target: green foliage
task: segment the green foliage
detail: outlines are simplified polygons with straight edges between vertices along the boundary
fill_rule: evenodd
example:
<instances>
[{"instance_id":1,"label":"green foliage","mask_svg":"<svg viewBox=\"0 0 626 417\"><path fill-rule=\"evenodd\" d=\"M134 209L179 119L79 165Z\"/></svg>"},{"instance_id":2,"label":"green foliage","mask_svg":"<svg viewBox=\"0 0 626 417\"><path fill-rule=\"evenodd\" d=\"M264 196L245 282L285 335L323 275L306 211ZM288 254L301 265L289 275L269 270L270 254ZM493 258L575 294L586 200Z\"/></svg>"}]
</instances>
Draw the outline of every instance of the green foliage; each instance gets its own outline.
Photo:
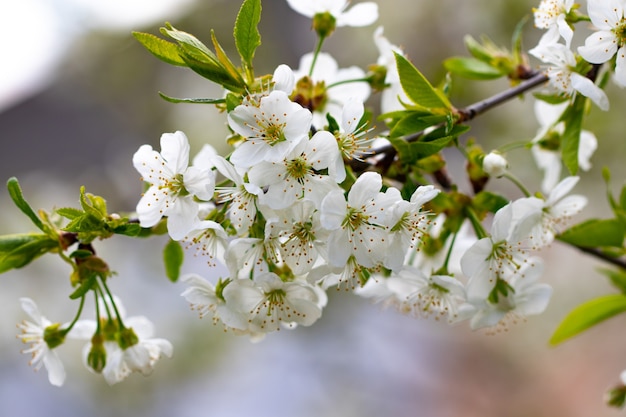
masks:
<instances>
[{"instance_id":1,"label":"green foliage","mask_svg":"<svg viewBox=\"0 0 626 417\"><path fill-rule=\"evenodd\" d=\"M81 187L80 201L82 210L73 208L62 208L55 210L58 214L71 221L62 229L67 232L76 233L78 240L84 243L88 243L97 238L107 238L114 234L118 234L130 236L137 236L141 231L139 224L133 223L129 223L129 219L124 217L108 215L106 201L101 197L85 192L85 188Z\"/></svg>"},{"instance_id":2,"label":"green foliage","mask_svg":"<svg viewBox=\"0 0 626 417\"><path fill-rule=\"evenodd\" d=\"M598 270L610 279L612 284L624 294L626 295L626 271L621 269L615 270L606 268L602 268Z\"/></svg>"},{"instance_id":3,"label":"green foliage","mask_svg":"<svg viewBox=\"0 0 626 417\"><path fill-rule=\"evenodd\" d=\"M568 169L571 175L575 175L578 171L578 151L582 126L582 122L586 99L583 95L577 94L573 104L566 109L561 118L565 125L565 129L562 136L561 148L562 158L565 165Z\"/></svg>"},{"instance_id":4,"label":"green foliage","mask_svg":"<svg viewBox=\"0 0 626 417\"><path fill-rule=\"evenodd\" d=\"M159 92L159 96L166 101L173 103L180 103L203 104L219 104L227 102L224 98L215 99L205 98L176 98L168 96L161 92Z\"/></svg>"},{"instance_id":5,"label":"green foliage","mask_svg":"<svg viewBox=\"0 0 626 417\"><path fill-rule=\"evenodd\" d=\"M447 146L460 135L469 130L469 126L458 125L453 127L451 131L447 133L445 127L437 129L425 136L421 137L419 141L409 142L400 138L389 138L391 143L398 152L399 157L402 163L411 166L421 159L428 157L437 153Z\"/></svg>"},{"instance_id":6,"label":"green foliage","mask_svg":"<svg viewBox=\"0 0 626 417\"><path fill-rule=\"evenodd\" d=\"M570 228L558 236L559 240L576 246L587 247L622 247L625 233L623 225L617 219L590 219Z\"/></svg>"},{"instance_id":7,"label":"green foliage","mask_svg":"<svg viewBox=\"0 0 626 417\"><path fill-rule=\"evenodd\" d=\"M494 67L488 63L472 57L452 57L444 60L444 67L453 74L456 74L465 78L479 80L487 80L496 79L506 75L502 70Z\"/></svg>"},{"instance_id":8,"label":"green foliage","mask_svg":"<svg viewBox=\"0 0 626 417\"><path fill-rule=\"evenodd\" d=\"M132 35L151 53L158 58L167 63L173 65L186 67L187 65L181 57L181 48L174 44L158 37L152 34L139 32L132 32Z\"/></svg>"},{"instance_id":9,"label":"green foliage","mask_svg":"<svg viewBox=\"0 0 626 417\"><path fill-rule=\"evenodd\" d=\"M42 221L39 217L30 206L24 198L21 188L18 181L16 177L11 177L7 182L7 186L9 194L16 205L23 213L27 215L34 224L41 230L45 232L47 231Z\"/></svg>"},{"instance_id":10,"label":"green foliage","mask_svg":"<svg viewBox=\"0 0 626 417\"><path fill-rule=\"evenodd\" d=\"M209 48L192 35L177 29L167 22L166 27L161 28L161 33L177 41L180 48L179 54L185 65L200 75L216 83L233 92L241 93L245 92L246 84L238 71L233 71L234 67L230 59L228 59L214 39L214 46L217 45L218 52L216 56Z\"/></svg>"},{"instance_id":11,"label":"green foliage","mask_svg":"<svg viewBox=\"0 0 626 417\"><path fill-rule=\"evenodd\" d=\"M566 318L561 323L554 333L550 340L550 344L556 345L611 317L626 311L626 296L622 294L613 294L596 298L580 305L570 312Z\"/></svg>"},{"instance_id":12,"label":"green foliage","mask_svg":"<svg viewBox=\"0 0 626 417\"><path fill-rule=\"evenodd\" d=\"M483 190L478 193L473 197L472 202L472 206L478 214L483 213L489 212L494 213L509 203L509 200L498 194Z\"/></svg>"},{"instance_id":13,"label":"green foliage","mask_svg":"<svg viewBox=\"0 0 626 417\"><path fill-rule=\"evenodd\" d=\"M180 272L184 258L184 252L182 247L179 242L173 240L169 240L164 249L163 253L163 257L166 275L172 282L176 282L180 276Z\"/></svg>"},{"instance_id":14,"label":"green foliage","mask_svg":"<svg viewBox=\"0 0 626 417\"><path fill-rule=\"evenodd\" d=\"M261 37L257 27L260 21L261 13L261 0L245 0L240 9L236 19L234 30L235 45L240 55L242 63L245 68L252 68L254 55L257 48L261 43Z\"/></svg>"},{"instance_id":15,"label":"green foliage","mask_svg":"<svg viewBox=\"0 0 626 417\"><path fill-rule=\"evenodd\" d=\"M452 106L447 97L438 90L434 88L415 66L402 55L394 52L398 71L402 88L418 110L425 110L434 114L448 114L451 110Z\"/></svg>"},{"instance_id":16,"label":"green foliage","mask_svg":"<svg viewBox=\"0 0 626 417\"><path fill-rule=\"evenodd\" d=\"M60 245L58 240L51 238L48 234L34 233L27 233L23 234L18 234L4 235L0 236L0 274L13 269L21 268L40 256L48 252L58 249Z\"/></svg>"}]
</instances>

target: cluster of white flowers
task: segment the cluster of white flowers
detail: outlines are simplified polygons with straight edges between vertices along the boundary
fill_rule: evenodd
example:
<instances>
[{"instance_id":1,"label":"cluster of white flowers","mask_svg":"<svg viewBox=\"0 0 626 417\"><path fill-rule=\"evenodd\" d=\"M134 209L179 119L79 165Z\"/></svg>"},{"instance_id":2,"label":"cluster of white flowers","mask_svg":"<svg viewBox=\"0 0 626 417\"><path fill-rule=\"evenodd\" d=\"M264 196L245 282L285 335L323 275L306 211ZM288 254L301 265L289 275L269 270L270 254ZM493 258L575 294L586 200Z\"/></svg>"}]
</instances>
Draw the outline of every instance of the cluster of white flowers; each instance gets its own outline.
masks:
<instances>
[{"instance_id":1,"label":"cluster of white flowers","mask_svg":"<svg viewBox=\"0 0 626 417\"><path fill-rule=\"evenodd\" d=\"M626 28L625 3L620 0L595 0L587 2L587 12L593 26L593 33L586 38L584 45L576 47L576 54L571 46L574 36L573 24L579 20L576 9L579 7L571 0L542 0L538 8L534 9L535 27L547 30L536 47L530 49L529 53L542 61L551 87L566 98L573 98L577 93L587 97L602 110L609 110L609 100L605 93L594 81L598 74L591 79L586 76L586 71L598 71L589 65L607 63L615 56L614 79L619 86L626 86L626 62L624 46L626 42ZM538 100L536 106L536 113L541 127L534 141L533 154L539 167L546 172L542 186L543 192L549 192L557 183L560 176L561 166L558 141L563 132L562 116L568 106L567 101L561 104L551 105ZM589 170L591 166L589 161L597 146L597 140L591 132L582 131L579 141L578 162L580 169Z\"/></svg>"},{"instance_id":2,"label":"cluster of white flowers","mask_svg":"<svg viewBox=\"0 0 626 417\"><path fill-rule=\"evenodd\" d=\"M23 331L18 337L25 343L30 343L31 347L23 351L32 355L31 363L36 371L43 365L47 369L49 381L52 385L59 386L63 385L66 375L63 365L55 349L63 343L65 338L91 341L83 348L83 363L90 371L100 373L110 385L120 382L133 372L140 372L145 375L149 375L162 355L172 357L173 348L170 342L164 339L152 338L154 332L153 324L144 316L126 317L120 301L115 298L115 307L110 303L101 302L100 309L102 315L99 320L81 320L71 324L52 323L42 315L34 301L28 298L21 298L22 309L30 316L33 321L25 321L17 326ZM114 308L118 316L114 319L108 315Z\"/></svg>"},{"instance_id":3,"label":"cluster of white flowers","mask_svg":"<svg viewBox=\"0 0 626 417\"><path fill-rule=\"evenodd\" d=\"M478 217L467 212L465 224L449 233L438 248L428 248L427 239L439 237L446 214L436 216L428 210L441 191L427 183L409 191L368 169L355 177L346 163L367 158L373 140L363 114L372 89L364 71L358 67L341 68L331 55L318 51L303 56L296 71L284 64L277 67L268 87L248 94L226 114L235 149L225 158L206 144L190 162L190 145L183 131L161 135L160 152L145 144L133 155L133 164L148 185L135 210L141 227L150 229L165 220L169 237L207 258L209 265L225 264L229 274L212 283L196 273L181 278L187 286L182 295L202 317L207 316L228 330L258 340L275 331L314 324L323 314L329 288L343 289L415 316L430 317L454 323L467 320L472 328L507 329L507 324L544 311L553 292L548 284L539 282L543 266L535 252L551 244L569 220L588 203L582 195L567 196L579 179L573 176L561 180L559 146L551 146L551 137L564 134L562 115L568 103L552 106L538 100L537 113L541 126L531 148L540 167L547 173L541 188L548 197L528 196L500 206L491 219L489 232ZM54 349L67 337L91 340L84 352L87 367L102 374L110 385L137 371L147 375L161 356L172 356L172 345L166 340L152 338L152 325L143 317L125 318L119 302L103 295L99 309L101 316L97 321L76 321L68 325L51 324L28 298L21 302L36 323L24 322L22 340L31 344L35 369L44 364L54 385L62 385L65 375ZM603 90L579 71L577 58L570 48L574 33L568 19L575 10L572 0L543 0L535 11L535 25L548 31L530 53L545 62L551 85L568 99L582 93L605 111L609 102ZM617 52L615 80L626 86L623 51L625 26L622 1L615 0L589 1L589 16L598 29L577 52L589 63L606 62ZM291 7L308 17L327 16L335 26L361 26L373 23L379 14L374 3L360 3L348 9L348 0L287 0ZM409 100L403 90L393 55L402 51L388 41L379 27L373 36L380 55L377 64L385 70L382 112L401 110ZM510 166L502 154L494 151L481 158L483 172L492 177L508 176ZM578 166L586 170L598 142L590 132L581 131Z\"/></svg>"}]
</instances>

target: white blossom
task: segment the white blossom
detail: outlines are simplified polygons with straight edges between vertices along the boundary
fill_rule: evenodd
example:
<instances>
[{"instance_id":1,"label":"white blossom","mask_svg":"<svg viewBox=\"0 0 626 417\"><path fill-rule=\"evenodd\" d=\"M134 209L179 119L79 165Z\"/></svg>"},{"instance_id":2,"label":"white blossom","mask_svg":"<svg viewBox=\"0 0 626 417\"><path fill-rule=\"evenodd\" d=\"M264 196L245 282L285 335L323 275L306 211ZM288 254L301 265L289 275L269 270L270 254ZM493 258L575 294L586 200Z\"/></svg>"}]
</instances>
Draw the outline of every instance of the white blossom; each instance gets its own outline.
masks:
<instances>
[{"instance_id":1,"label":"white blossom","mask_svg":"<svg viewBox=\"0 0 626 417\"><path fill-rule=\"evenodd\" d=\"M291 101L284 91L274 90L267 96L261 98L259 104L245 101L228 114L228 121L230 128L245 139L239 144L230 157L230 162L237 167L248 168L263 161L275 162L281 160L302 140L308 138L311 122L311 113L300 105Z\"/></svg>"},{"instance_id":2,"label":"white blossom","mask_svg":"<svg viewBox=\"0 0 626 417\"><path fill-rule=\"evenodd\" d=\"M471 329L478 329L490 326L495 333L506 329L509 323L514 324L531 315L541 314L546 308L552 293L552 288L547 284L538 282L543 270L543 266L540 259L534 257L525 265L523 269L506 283L501 282L490 298L485 300L474 302L475 312L470 322Z\"/></svg>"},{"instance_id":3,"label":"white blossom","mask_svg":"<svg viewBox=\"0 0 626 417\"><path fill-rule=\"evenodd\" d=\"M394 52L402 55L403 51L397 46L390 43L387 38L383 36L383 27L378 27L374 34L374 40L379 52L379 57L376 64L386 67L386 73L385 82L388 86L381 94L381 113L386 113L398 110L404 110L403 102L408 103L410 101L401 85Z\"/></svg>"},{"instance_id":4,"label":"white blossom","mask_svg":"<svg viewBox=\"0 0 626 417\"><path fill-rule=\"evenodd\" d=\"M566 21L566 16L571 10L575 0L541 0L539 7L533 9L535 27L543 29L547 29L547 31L540 40L540 44L547 44L557 42L560 35L565 41L569 48L573 35L573 30Z\"/></svg>"},{"instance_id":5,"label":"white blossom","mask_svg":"<svg viewBox=\"0 0 626 417\"><path fill-rule=\"evenodd\" d=\"M562 114L567 107L568 103L553 105L540 100L536 100L534 108L536 117L540 125L538 132L532 142L531 152L539 168L544 171L544 177L541 186L542 191L546 193L550 192L560 180L562 166L560 148L561 137L565 128L564 123L559 121ZM581 170L588 171L591 167L590 159L597 148L597 140L594 134L590 131L582 130L579 138L578 157L578 164Z\"/></svg>"},{"instance_id":6,"label":"white blossom","mask_svg":"<svg viewBox=\"0 0 626 417\"><path fill-rule=\"evenodd\" d=\"M35 302L29 298L20 298L20 302L23 310L30 316L33 321L24 321L17 326L23 331L18 337L22 342L32 344L29 348L22 351L24 353L28 353L32 355L30 364L35 370L39 370L43 365L48 373L48 378L50 383L55 386L62 386L66 377L66 373L63 365L55 349L58 346L51 346L45 339L46 329L57 330L62 326L58 323L53 323L41 314ZM62 338L58 341L62 342Z\"/></svg>"},{"instance_id":7,"label":"white blossom","mask_svg":"<svg viewBox=\"0 0 626 417\"><path fill-rule=\"evenodd\" d=\"M576 59L572 51L565 45L558 43L553 43L549 44L540 44L528 52L541 60L546 64L546 72L552 86L557 90L571 96L576 91L592 100L599 108L605 111L609 110L609 102L605 92L588 78L576 72Z\"/></svg>"},{"instance_id":8,"label":"white blossom","mask_svg":"<svg viewBox=\"0 0 626 417\"><path fill-rule=\"evenodd\" d=\"M301 140L281 161L273 162L262 161L249 169L248 176L250 182L262 188L268 186L267 191L259 196L259 201L273 209L285 209L299 200L304 199L314 202L316 207L320 206L322 199L329 193L338 188L337 182L341 182L334 171L324 175L319 172L335 166L337 158L341 158L335 138L329 131L319 131L310 139ZM345 177L343 169L341 173Z\"/></svg>"},{"instance_id":9,"label":"white blossom","mask_svg":"<svg viewBox=\"0 0 626 417\"><path fill-rule=\"evenodd\" d=\"M336 120L340 120L342 115L343 107L350 99L358 100L362 103L368 99L371 90L369 85L366 81L345 82L352 80L363 80L366 75L362 69L356 66L351 66L347 68L339 68L338 63L330 54L322 52L317 55L310 78L314 85L323 85L324 95L317 100L321 105L313 108L313 125L318 129L322 129L327 123L326 116L327 112ZM301 57L298 69L293 72L298 80L308 76L314 59L314 53L308 53Z\"/></svg>"},{"instance_id":10,"label":"white blossom","mask_svg":"<svg viewBox=\"0 0 626 417\"><path fill-rule=\"evenodd\" d=\"M620 0L595 0L587 2L588 10L588 14L593 24L598 30L587 37L585 45L578 48L579 54L587 61L594 64L600 64L606 62L616 54L615 79L619 85L626 86L626 17L624 13L624 2Z\"/></svg>"},{"instance_id":11,"label":"white blossom","mask_svg":"<svg viewBox=\"0 0 626 417\"><path fill-rule=\"evenodd\" d=\"M328 13L333 16L336 21L336 26L340 27L345 26L352 26L357 27L369 25L377 20L378 16L378 7L376 3L372 2L365 2L356 4L348 9L350 0L286 0L293 10L307 17L312 18L318 14Z\"/></svg>"},{"instance_id":12,"label":"white blossom","mask_svg":"<svg viewBox=\"0 0 626 417\"><path fill-rule=\"evenodd\" d=\"M508 166L508 161L500 153L496 152L491 152L485 156L482 163L482 169L489 175L497 178L503 176L507 172Z\"/></svg>"},{"instance_id":13,"label":"white blossom","mask_svg":"<svg viewBox=\"0 0 626 417\"><path fill-rule=\"evenodd\" d=\"M168 231L173 240L180 240L190 231L197 218L199 206L194 197L203 200L210 200L213 196L215 183L214 178L214 172L207 168L207 164L202 162L199 166L188 166L189 158L189 144L187 138L183 132L178 131L174 133L166 133L161 136L161 153L156 152L150 145L142 145L133 157L133 165L142 176L142 179L150 184L149 189L144 193L136 208L141 227L151 227L157 224L163 216L167 216Z\"/></svg>"},{"instance_id":14,"label":"white blossom","mask_svg":"<svg viewBox=\"0 0 626 417\"><path fill-rule=\"evenodd\" d=\"M227 305L234 310L247 316L250 331L267 333L279 330L284 327L292 328L297 325L310 326L321 317L323 307L326 303L325 293L314 286L304 281L284 281L274 273L265 273L255 276L254 280L246 279L236 279L230 282L223 290L223 295Z\"/></svg>"}]
</instances>

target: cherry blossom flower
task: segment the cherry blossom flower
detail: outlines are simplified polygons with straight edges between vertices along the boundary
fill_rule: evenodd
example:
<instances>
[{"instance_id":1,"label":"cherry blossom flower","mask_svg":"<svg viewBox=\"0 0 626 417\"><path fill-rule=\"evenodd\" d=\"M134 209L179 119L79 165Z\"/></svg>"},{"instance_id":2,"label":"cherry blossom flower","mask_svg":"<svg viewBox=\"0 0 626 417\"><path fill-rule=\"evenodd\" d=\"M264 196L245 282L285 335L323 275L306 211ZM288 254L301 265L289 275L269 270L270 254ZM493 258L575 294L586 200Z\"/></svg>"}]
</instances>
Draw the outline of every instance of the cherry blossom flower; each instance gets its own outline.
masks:
<instances>
[{"instance_id":1,"label":"cherry blossom flower","mask_svg":"<svg viewBox=\"0 0 626 417\"><path fill-rule=\"evenodd\" d=\"M279 330L283 327L292 328L296 325L310 326L321 317L323 307L326 303L325 293L318 288L300 280L284 282L278 275L271 273L265 273L256 276L254 280L246 279L236 279L230 282L223 290L223 295L226 302L233 310L247 315L249 326L252 331L267 333Z\"/></svg>"},{"instance_id":2,"label":"cherry blossom flower","mask_svg":"<svg viewBox=\"0 0 626 417\"><path fill-rule=\"evenodd\" d=\"M277 217L267 219L266 229L271 236L276 236L280 243L279 249L282 258L295 275L303 275L311 271L319 259L327 257L325 243L329 232L320 226L320 214L311 201L303 201L277 213Z\"/></svg>"},{"instance_id":3,"label":"cherry blossom flower","mask_svg":"<svg viewBox=\"0 0 626 417\"><path fill-rule=\"evenodd\" d=\"M557 235L565 229L573 216L581 211L587 204L587 198L581 195L572 195L566 196L578 182L579 177L575 176L571 176L564 179L555 186L550 193L545 201L536 197L530 197L517 200L513 203L515 216L520 217L526 217L530 212L537 220L535 224L529 232L534 244L534 249L539 249L552 243ZM532 213L539 213L539 217Z\"/></svg>"},{"instance_id":4,"label":"cherry blossom flower","mask_svg":"<svg viewBox=\"0 0 626 417\"><path fill-rule=\"evenodd\" d=\"M578 48L578 53L587 61L594 64L598 64L606 62L616 54L615 79L619 85L626 86L626 17L624 13L624 5L623 1L617 0L596 0L587 2L588 10L588 14L593 24L598 30L586 38L585 45Z\"/></svg>"},{"instance_id":5,"label":"cherry blossom flower","mask_svg":"<svg viewBox=\"0 0 626 417\"><path fill-rule=\"evenodd\" d=\"M347 202L342 191L333 191L322 201L321 212L321 222L323 227L331 231L328 243L329 264L338 267L342 267L346 265L350 256L354 256L359 265L368 268L373 267L381 262L386 253L389 242L387 226L385 228L384 217L385 213L393 204L401 199L399 191L391 187L384 193L380 192L382 185L382 177L378 173L366 172L359 177L349 191Z\"/></svg>"},{"instance_id":6,"label":"cherry blossom flower","mask_svg":"<svg viewBox=\"0 0 626 417\"><path fill-rule=\"evenodd\" d=\"M573 37L573 30L566 21L566 16L571 10L575 0L541 0L539 7L533 9L534 21L536 28L547 29L547 31L540 40L540 44L544 44L557 43L559 36L564 39L568 48Z\"/></svg>"},{"instance_id":7,"label":"cherry blossom flower","mask_svg":"<svg viewBox=\"0 0 626 417\"><path fill-rule=\"evenodd\" d=\"M546 72L550 81L550 85L559 91L571 96L576 91L589 98L601 109L605 111L609 110L609 102L605 92L588 78L576 72L576 59L572 51L566 46L558 43L540 44L529 51L529 53L546 63Z\"/></svg>"},{"instance_id":8,"label":"cherry blossom flower","mask_svg":"<svg viewBox=\"0 0 626 417\"><path fill-rule=\"evenodd\" d=\"M140 372L144 375L149 375L162 355L171 357L173 353L173 347L168 340L160 338L153 338L154 326L150 320L143 316L126 317L125 310L120 300L114 296L115 309L109 299L104 302L102 298L98 299L100 315L101 333L98 333L98 323L94 320L79 320L69 334L74 338L91 340L83 350L83 359L87 368L93 372L101 373L109 385L113 385L123 380L133 372ZM90 353L95 349L104 349L101 368L96 369L90 359ZM116 311L119 316L114 318L108 316L112 311ZM99 341L99 346L94 345L94 341Z\"/></svg>"},{"instance_id":9,"label":"cherry blossom flower","mask_svg":"<svg viewBox=\"0 0 626 417\"><path fill-rule=\"evenodd\" d=\"M230 162L237 167L248 168L263 161L275 162L280 161L297 145L300 140L308 138L309 131L311 124L311 113L300 105L291 101L284 91L274 90L267 96L261 98L258 104L245 101L228 114L228 121L230 128L245 139L234 151L230 158Z\"/></svg>"},{"instance_id":10,"label":"cherry blossom flower","mask_svg":"<svg viewBox=\"0 0 626 417\"><path fill-rule=\"evenodd\" d=\"M241 234L246 233L256 217L257 213L256 201L258 200L258 196L263 192L260 187L244 181L243 177L232 164L222 157L218 156L213 160L217 169L221 174L234 183L234 186L219 186L215 188L218 194L218 199L220 203L229 202L228 210L228 214L231 221L236 230Z\"/></svg>"},{"instance_id":11,"label":"cherry blossom flower","mask_svg":"<svg viewBox=\"0 0 626 417\"><path fill-rule=\"evenodd\" d=\"M303 199L313 201L318 208L325 195L338 188L337 183L339 181L335 172L331 172L327 175L318 173L335 165L336 158L341 158L335 138L329 131L318 131L310 140L306 139L302 140L279 162L261 162L249 169L248 176L250 182L260 187L268 186L267 191L259 196L259 201L273 209L282 209L288 207L298 200ZM346 174L342 169L341 173L344 178Z\"/></svg>"},{"instance_id":12,"label":"cherry blossom flower","mask_svg":"<svg viewBox=\"0 0 626 417\"><path fill-rule=\"evenodd\" d=\"M386 278L372 276L364 287L354 290L357 294L373 300L386 306L393 306L401 313L413 316L426 318L433 317L437 320L441 318L446 318L450 324L468 318L466 311L473 311L466 302L465 289L462 283L458 280L449 276L435 275L427 277L417 268L408 266Z\"/></svg>"},{"instance_id":13,"label":"cherry blossom flower","mask_svg":"<svg viewBox=\"0 0 626 417\"><path fill-rule=\"evenodd\" d=\"M20 302L23 310L30 316L33 321L24 321L17 326L22 330L22 334L16 336L24 343L30 343L31 347L23 351L23 353L30 353L32 357L30 364L37 372L43 365L48 373L48 378L50 383L55 386L62 386L66 377L66 373L63 365L57 353L54 349L63 343L64 337L60 323L52 323L44 316L40 312L35 302L29 298L20 298Z\"/></svg>"},{"instance_id":14,"label":"cherry blossom flower","mask_svg":"<svg viewBox=\"0 0 626 417\"><path fill-rule=\"evenodd\" d=\"M223 255L227 245L228 236L221 224L211 220L203 220L197 222L193 228L185 237L182 241L187 242L186 249L195 248L198 254L204 257L208 257L208 263L211 267L215 265L214 260L218 260L223 263Z\"/></svg>"},{"instance_id":15,"label":"cherry blossom flower","mask_svg":"<svg viewBox=\"0 0 626 417\"><path fill-rule=\"evenodd\" d=\"M358 27L370 25L378 19L378 7L376 3L372 2L365 2L356 4L348 9L349 0L287 0L290 7L297 12L307 17L312 18L318 14L329 13L335 19L337 27L348 26Z\"/></svg>"},{"instance_id":16,"label":"cherry blossom flower","mask_svg":"<svg viewBox=\"0 0 626 417\"><path fill-rule=\"evenodd\" d=\"M526 263L528 257L526 248L519 243L528 240L531 229L540 213L536 211L525 212L523 216L516 217L511 203L497 211L494 217L491 230L491 236L483 238L474 243L466 252L461 259L461 267L463 272L469 279L467 286L468 301L485 300L493 290L499 280L507 282L519 273L520 268Z\"/></svg>"},{"instance_id":17,"label":"cherry blossom flower","mask_svg":"<svg viewBox=\"0 0 626 417\"><path fill-rule=\"evenodd\" d=\"M436 197L439 192L433 185L424 186L418 187L411 197L410 201L402 200L396 201L387 213L385 222L389 230L389 237L390 243L384 261L385 268L396 270L402 267L409 249L415 247L417 241L426 231L430 222L429 213L423 210L423 205Z\"/></svg>"},{"instance_id":18,"label":"cherry blossom flower","mask_svg":"<svg viewBox=\"0 0 626 417\"><path fill-rule=\"evenodd\" d=\"M547 284L537 282L543 271L543 265L539 258L531 258L521 271L507 282L500 281L490 297L482 301L474 302L475 312L470 321L471 328L475 330L486 327L491 327L493 332L506 331L508 324L514 324L531 315L541 314L546 308L552 293L552 288Z\"/></svg>"},{"instance_id":19,"label":"cherry blossom flower","mask_svg":"<svg viewBox=\"0 0 626 417\"><path fill-rule=\"evenodd\" d=\"M308 76L314 59L314 53L308 53L301 57L298 69L293 72L299 84L305 80L307 87L319 92L320 96L315 93L308 104L313 112L313 125L318 129L322 129L327 123L326 114L328 113L336 120L341 120L343 107L350 99L357 100L362 103L366 101L370 94L370 86L366 81L362 81L366 75L362 69L356 66L351 66L347 68L339 68L338 63L330 54L322 52L317 55L312 73ZM354 82L346 82L352 80L359 80Z\"/></svg>"},{"instance_id":20,"label":"cherry blossom flower","mask_svg":"<svg viewBox=\"0 0 626 417\"><path fill-rule=\"evenodd\" d=\"M556 185L559 181L561 173L562 165L560 151L561 136L564 131L564 124L559 120L564 110L567 108L568 104L564 103L556 105L549 104L540 100L536 100L534 108L536 117L540 125L538 132L532 142L531 152L539 168L544 171L544 176L541 187L542 191L546 193L550 192ZM582 130L579 138L578 159L578 164L581 170L588 171L591 167L590 159L597 148L597 140L594 134L590 131Z\"/></svg>"},{"instance_id":21,"label":"cherry blossom flower","mask_svg":"<svg viewBox=\"0 0 626 417\"><path fill-rule=\"evenodd\" d=\"M217 288L210 282L196 274L189 274L181 277L181 281L188 286L181 294L190 304L192 310L196 310L201 318L211 314L213 324L220 322L224 323L225 329L238 333L248 328L247 315L232 310L226 303L221 294L225 284L227 286L229 279L225 282L220 281Z\"/></svg>"},{"instance_id":22,"label":"cherry blossom flower","mask_svg":"<svg viewBox=\"0 0 626 417\"><path fill-rule=\"evenodd\" d=\"M168 231L173 240L180 240L190 231L196 219L199 208L198 203L194 201L194 197L203 200L210 200L213 196L215 183L214 178L214 172L208 169L206 164L198 160L199 166L188 166L189 158L189 144L187 138L183 132L178 131L174 133L164 133L161 138L161 153L154 151L150 145L142 145L133 157L133 164L142 177L150 186L139 202L136 209L141 227L151 227L157 224L163 216L167 216Z\"/></svg>"}]
</instances>

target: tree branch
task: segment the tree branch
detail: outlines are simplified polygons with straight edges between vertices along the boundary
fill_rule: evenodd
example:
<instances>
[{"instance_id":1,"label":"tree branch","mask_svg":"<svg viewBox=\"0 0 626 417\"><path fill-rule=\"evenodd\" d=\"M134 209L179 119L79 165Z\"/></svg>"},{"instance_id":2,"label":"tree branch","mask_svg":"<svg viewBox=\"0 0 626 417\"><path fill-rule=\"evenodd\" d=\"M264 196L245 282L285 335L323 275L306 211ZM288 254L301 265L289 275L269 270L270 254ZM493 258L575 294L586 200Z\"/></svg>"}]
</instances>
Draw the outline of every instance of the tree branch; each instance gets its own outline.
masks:
<instances>
[{"instance_id":1,"label":"tree branch","mask_svg":"<svg viewBox=\"0 0 626 417\"><path fill-rule=\"evenodd\" d=\"M613 265L618 267L626 271L626 259L620 258L616 258L608 255L596 248L578 246L576 245L570 245L583 252L593 256Z\"/></svg>"},{"instance_id":2,"label":"tree branch","mask_svg":"<svg viewBox=\"0 0 626 417\"><path fill-rule=\"evenodd\" d=\"M532 89L546 82L549 78L543 73L535 73L526 80L517 85L499 93L461 109L457 109L457 113L461 116L455 122L455 124L460 124L473 119L477 116ZM372 150L367 154L363 156L364 159L383 154L396 153L392 145L386 145ZM416 132L412 134L402 137L402 139L408 142L412 142L416 141L426 133L431 128ZM361 170L370 165L365 162L354 160L352 162L353 169ZM442 123L433 127L439 127L445 125Z\"/></svg>"}]
</instances>

